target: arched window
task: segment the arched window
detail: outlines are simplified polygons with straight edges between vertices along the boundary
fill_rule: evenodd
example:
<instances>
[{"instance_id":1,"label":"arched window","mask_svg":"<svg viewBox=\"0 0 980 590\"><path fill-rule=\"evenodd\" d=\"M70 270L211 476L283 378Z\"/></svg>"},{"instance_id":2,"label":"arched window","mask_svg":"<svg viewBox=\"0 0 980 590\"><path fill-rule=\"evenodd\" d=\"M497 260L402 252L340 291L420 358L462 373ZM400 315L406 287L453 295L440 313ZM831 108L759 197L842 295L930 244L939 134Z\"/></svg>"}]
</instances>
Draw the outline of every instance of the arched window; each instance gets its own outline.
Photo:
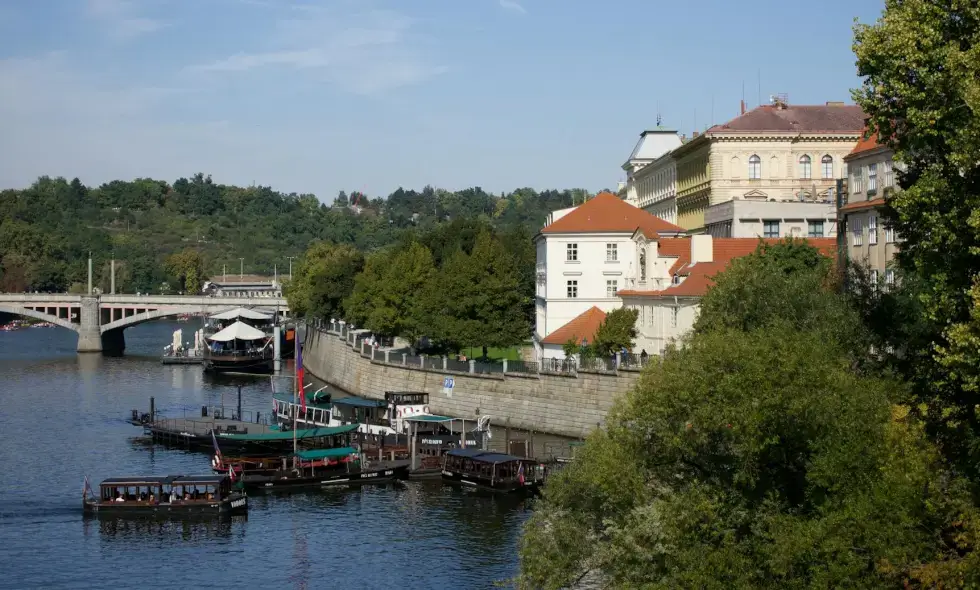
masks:
<instances>
[{"instance_id":1,"label":"arched window","mask_svg":"<svg viewBox=\"0 0 980 590\"><path fill-rule=\"evenodd\" d=\"M749 159L748 170L750 180L751 179L761 179L761 158L757 155L752 155Z\"/></svg>"},{"instance_id":2,"label":"arched window","mask_svg":"<svg viewBox=\"0 0 980 590\"><path fill-rule=\"evenodd\" d=\"M833 179L833 158L829 155L824 155L821 160L822 170L822 179Z\"/></svg>"},{"instance_id":3,"label":"arched window","mask_svg":"<svg viewBox=\"0 0 980 590\"><path fill-rule=\"evenodd\" d=\"M799 178L804 179L811 179L811 159L808 155L804 155L799 158L799 162L800 174Z\"/></svg>"}]
</instances>

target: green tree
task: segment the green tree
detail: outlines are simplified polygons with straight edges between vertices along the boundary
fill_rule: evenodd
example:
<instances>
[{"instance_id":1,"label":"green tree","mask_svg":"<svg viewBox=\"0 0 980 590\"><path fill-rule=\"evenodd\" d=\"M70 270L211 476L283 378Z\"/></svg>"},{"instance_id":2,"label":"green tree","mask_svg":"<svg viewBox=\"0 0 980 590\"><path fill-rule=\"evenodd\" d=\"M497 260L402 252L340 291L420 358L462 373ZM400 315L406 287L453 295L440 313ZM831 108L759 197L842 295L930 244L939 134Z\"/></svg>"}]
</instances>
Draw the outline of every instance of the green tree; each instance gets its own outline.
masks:
<instances>
[{"instance_id":1,"label":"green tree","mask_svg":"<svg viewBox=\"0 0 980 590\"><path fill-rule=\"evenodd\" d=\"M392 255L389 251L378 251L366 257L362 271L355 276L353 291L343 302L344 317L347 321L362 327L366 325L383 288L385 273Z\"/></svg>"},{"instance_id":2,"label":"green tree","mask_svg":"<svg viewBox=\"0 0 980 590\"><path fill-rule=\"evenodd\" d=\"M187 248L168 257L164 265L165 270L175 281L179 291L189 294L200 294L206 276L204 272L204 263L201 254L195 249Z\"/></svg>"},{"instance_id":3,"label":"green tree","mask_svg":"<svg viewBox=\"0 0 980 590\"><path fill-rule=\"evenodd\" d=\"M344 317L343 301L353 293L355 277L364 268L364 256L351 245L338 245L325 242L316 242L308 249L297 267L294 279L288 291L288 298L291 310L297 314L327 319Z\"/></svg>"},{"instance_id":4,"label":"green tree","mask_svg":"<svg viewBox=\"0 0 980 590\"><path fill-rule=\"evenodd\" d=\"M638 309L619 308L608 313L596 331L593 341L590 345L594 350L597 357L607 357L624 349L632 351L637 332L636 324L639 313Z\"/></svg>"},{"instance_id":5,"label":"green tree","mask_svg":"<svg viewBox=\"0 0 980 590\"><path fill-rule=\"evenodd\" d=\"M977 286L980 282L980 145L980 5L974 2L941 2L934 0L887 0L881 19L870 25L856 25L854 49L862 85L853 95L867 113L872 130L895 151L896 160L904 165L896 174L902 189L886 199L886 217L903 239L897 262L906 276L917 276L916 294L932 334L920 333L922 354L912 353L900 365L911 385L916 408L927 421L931 432L949 456L976 475L980 464L980 416L977 411L977 396L980 391L980 345L978 341Z\"/></svg>"}]
</instances>

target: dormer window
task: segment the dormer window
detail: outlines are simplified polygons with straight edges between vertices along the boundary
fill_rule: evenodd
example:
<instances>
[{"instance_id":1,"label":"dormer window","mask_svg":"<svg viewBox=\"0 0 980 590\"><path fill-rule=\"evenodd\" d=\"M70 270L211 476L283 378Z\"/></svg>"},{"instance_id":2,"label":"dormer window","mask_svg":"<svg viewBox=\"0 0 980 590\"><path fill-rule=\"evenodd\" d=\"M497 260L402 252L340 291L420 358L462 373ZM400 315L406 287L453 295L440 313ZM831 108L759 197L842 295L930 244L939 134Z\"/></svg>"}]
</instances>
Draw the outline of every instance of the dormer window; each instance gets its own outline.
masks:
<instances>
[{"instance_id":1,"label":"dormer window","mask_svg":"<svg viewBox=\"0 0 980 590\"><path fill-rule=\"evenodd\" d=\"M679 285L681 281L679 275L675 274L672 277L672 284L675 285Z\"/></svg>"}]
</instances>

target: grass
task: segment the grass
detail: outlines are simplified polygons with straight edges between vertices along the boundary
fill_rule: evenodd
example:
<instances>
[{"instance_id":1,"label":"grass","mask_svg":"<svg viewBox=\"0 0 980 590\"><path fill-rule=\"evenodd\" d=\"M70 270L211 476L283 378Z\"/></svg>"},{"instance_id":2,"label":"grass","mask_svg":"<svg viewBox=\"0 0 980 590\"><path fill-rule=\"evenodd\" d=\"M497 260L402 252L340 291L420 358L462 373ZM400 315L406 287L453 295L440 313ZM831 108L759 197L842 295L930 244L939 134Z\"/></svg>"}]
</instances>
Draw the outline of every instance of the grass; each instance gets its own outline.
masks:
<instances>
[{"instance_id":1,"label":"grass","mask_svg":"<svg viewBox=\"0 0 980 590\"><path fill-rule=\"evenodd\" d=\"M490 347L487 351L488 357L493 361L501 361L505 359L511 361L520 360L519 347L497 348ZM461 350L463 354L472 359L481 358L483 353L482 347L474 347Z\"/></svg>"}]
</instances>

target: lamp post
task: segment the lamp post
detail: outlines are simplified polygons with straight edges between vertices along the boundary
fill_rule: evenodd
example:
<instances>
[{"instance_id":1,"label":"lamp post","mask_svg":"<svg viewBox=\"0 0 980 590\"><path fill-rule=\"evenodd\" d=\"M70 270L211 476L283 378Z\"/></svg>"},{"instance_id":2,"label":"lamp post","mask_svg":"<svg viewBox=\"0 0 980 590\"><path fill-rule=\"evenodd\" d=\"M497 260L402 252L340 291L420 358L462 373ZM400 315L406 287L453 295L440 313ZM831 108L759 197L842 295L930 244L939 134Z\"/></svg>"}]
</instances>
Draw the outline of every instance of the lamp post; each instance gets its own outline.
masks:
<instances>
[{"instance_id":1,"label":"lamp post","mask_svg":"<svg viewBox=\"0 0 980 590\"><path fill-rule=\"evenodd\" d=\"M244 258L240 258L240 280L243 280L243 264Z\"/></svg>"},{"instance_id":2,"label":"lamp post","mask_svg":"<svg viewBox=\"0 0 980 590\"><path fill-rule=\"evenodd\" d=\"M291 282L292 278L292 260L296 257L291 256L286 258L289 260L289 279Z\"/></svg>"}]
</instances>

